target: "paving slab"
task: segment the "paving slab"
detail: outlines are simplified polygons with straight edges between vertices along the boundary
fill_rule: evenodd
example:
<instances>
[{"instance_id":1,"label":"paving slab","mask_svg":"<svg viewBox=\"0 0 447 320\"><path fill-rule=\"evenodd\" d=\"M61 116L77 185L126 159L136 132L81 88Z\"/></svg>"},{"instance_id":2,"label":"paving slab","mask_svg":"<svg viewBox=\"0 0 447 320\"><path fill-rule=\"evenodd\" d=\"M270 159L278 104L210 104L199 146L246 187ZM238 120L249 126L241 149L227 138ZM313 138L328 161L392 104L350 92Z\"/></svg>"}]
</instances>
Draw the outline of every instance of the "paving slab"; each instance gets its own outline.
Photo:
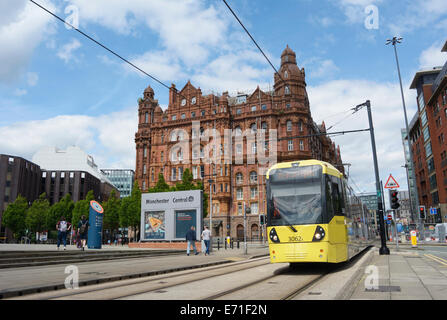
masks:
<instances>
[{"instance_id":1,"label":"paving slab","mask_svg":"<svg viewBox=\"0 0 447 320\"><path fill-rule=\"evenodd\" d=\"M352 295L347 299L356 300L447 300L447 266L427 258L422 251L399 249L399 251L391 250L391 255L380 255L376 247L373 257L369 265L377 267L379 280L379 287L372 290L365 290L365 281L370 274L364 274L358 282L352 284L354 288ZM368 266L364 266L363 271L365 272Z\"/></svg>"},{"instance_id":2,"label":"paving slab","mask_svg":"<svg viewBox=\"0 0 447 320\"><path fill-rule=\"evenodd\" d=\"M247 259L268 255L268 247L248 248L247 256L242 249L214 250L213 254L205 256L204 254L186 256L186 253L182 255L126 259L122 260L116 260L54 265L49 266L27 267L8 269L0 269L0 297L8 297L16 295L48 290L56 288L65 288L64 281L70 274L69 269L66 274L66 267L73 265L78 268L80 285L98 283L129 278L196 268L204 266L227 263L237 260Z\"/></svg>"}]
</instances>

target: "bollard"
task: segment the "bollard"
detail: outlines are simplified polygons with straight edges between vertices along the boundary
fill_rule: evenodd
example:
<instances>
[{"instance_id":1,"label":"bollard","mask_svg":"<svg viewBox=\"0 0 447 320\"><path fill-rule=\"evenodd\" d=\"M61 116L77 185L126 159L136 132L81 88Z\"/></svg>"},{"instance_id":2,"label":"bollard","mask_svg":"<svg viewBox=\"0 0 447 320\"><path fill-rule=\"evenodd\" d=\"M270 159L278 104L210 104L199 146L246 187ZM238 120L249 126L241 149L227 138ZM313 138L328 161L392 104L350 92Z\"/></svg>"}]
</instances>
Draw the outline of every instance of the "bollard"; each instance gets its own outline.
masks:
<instances>
[{"instance_id":1,"label":"bollard","mask_svg":"<svg viewBox=\"0 0 447 320\"><path fill-rule=\"evenodd\" d=\"M218 247L217 245L219 251L220 249L220 240L218 239L217 243Z\"/></svg>"},{"instance_id":2,"label":"bollard","mask_svg":"<svg viewBox=\"0 0 447 320\"><path fill-rule=\"evenodd\" d=\"M237 241L237 249L241 248L240 247L240 244L238 239Z\"/></svg>"},{"instance_id":3,"label":"bollard","mask_svg":"<svg viewBox=\"0 0 447 320\"><path fill-rule=\"evenodd\" d=\"M225 240L225 250L227 250L227 242Z\"/></svg>"}]
</instances>

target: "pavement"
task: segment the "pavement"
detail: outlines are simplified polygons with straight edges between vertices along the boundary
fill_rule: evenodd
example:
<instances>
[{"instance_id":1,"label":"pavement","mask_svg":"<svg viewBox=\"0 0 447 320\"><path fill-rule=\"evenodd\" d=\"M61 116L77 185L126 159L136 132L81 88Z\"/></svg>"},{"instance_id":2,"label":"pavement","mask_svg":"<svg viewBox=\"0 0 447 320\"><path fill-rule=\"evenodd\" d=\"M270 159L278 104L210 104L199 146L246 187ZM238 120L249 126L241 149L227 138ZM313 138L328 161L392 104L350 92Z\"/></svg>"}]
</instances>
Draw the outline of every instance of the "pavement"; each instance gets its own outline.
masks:
<instances>
[{"instance_id":1,"label":"pavement","mask_svg":"<svg viewBox=\"0 0 447 320\"><path fill-rule=\"evenodd\" d=\"M57 251L57 244L0 244L0 252L5 251ZM91 251L106 251L113 250L111 251L132 250L140 251L143 250L158 250L160 249L144 248L129 248L127 244L122 246L120 245L102 245L102 249L90 249L86 248L86 250ZM81 250L75 246L77 245L67 245L66 247L67 251L75 251L75 250L79 251ZM63 251L63 243L58 250Z\"/></svg>"},{"instance_id":2,"label":"pavement","mask_svg":"<svg viewBox=\"0 0 447 320\"><path fill-rule=\"evenodd\" d=\"M259 244L248 244L247 255L242 245L240 249L220 249L214 248L211 254L206 256L202 254L186 256L186 248L184 254L155 257L136 258L120 260L84 262L43 266L25 267L10 269L0 269L0 299L34 293L65 288L64 282L73 272L71 266L77 266L79 277L79 286L81 286L148 276L215 265L244 260L268 255L268 246ZM21 245L20 250L28 251L37 250L37 245ZM118 246L121 251L126 247ZM0 251L4 248L0 245Z\"/></svg>"},{"instance_id":3,"label":"pavement","mask_svg":"<svg viewBox=\"0 0 447 320\"><path fill-rule=\"evenodd\" d=\"M402 247L400 244L398 249L393 245L389 243L390 255L380 255L378 246L371 250L369 256L358 269L349 286L345 287L344 298L351 300L447 300L447 259L441 257L440 254L433 254L428 246L420 245L416 248L409 246Z\"/></svg>"},{"instance_id":4,"label":"pavement","mask_svg":"<svg viewBox=\"0 0 447 320\"><path fill-rule=\"evenodd\" d=\"M304 290L296 299L303 300L447 300L447 257L441 252L447 252L447 246L443 245L436 247L446 251L433 251L433 244L419 244L417 248L400 244L398 249L393 243L386 244L390 250L390 255L379 255L380 243L376 243L374 247L360 255L349 264L344 264L329 274L322 280ZM243 248L214 250L210 256L198 255L181 255L146 258L138 258L122 260L74 263L79 270L79 276L80 286L184 270L248 259L268 255L268 246L254 245L248 247L246 256ZM40 292L57 288L64 288L64 282L69 273L65 273L66 264L57 265L0 270L0 299L30 293Z\"/></svg>"}]
</instances>

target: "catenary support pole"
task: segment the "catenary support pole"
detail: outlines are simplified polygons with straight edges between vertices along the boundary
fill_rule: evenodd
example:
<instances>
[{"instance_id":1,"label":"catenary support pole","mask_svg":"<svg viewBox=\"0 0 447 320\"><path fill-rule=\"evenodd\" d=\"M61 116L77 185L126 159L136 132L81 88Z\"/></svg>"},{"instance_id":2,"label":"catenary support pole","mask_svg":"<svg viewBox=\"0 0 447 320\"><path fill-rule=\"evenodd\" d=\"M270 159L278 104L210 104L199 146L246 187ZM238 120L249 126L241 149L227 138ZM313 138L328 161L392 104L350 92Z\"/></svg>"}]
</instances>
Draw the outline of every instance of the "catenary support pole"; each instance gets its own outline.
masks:
<instances>
[{"instance_id":1,"label":"catenary support pole","mask_svg":"<svg viewBox=\"0 0 447 320\"><path fill-rule=\"evenodd\" d=\"M375 140L373 123L372 118L371 109L371 105L368 99L365 104L366 104L368 115L370 130L372 150L376 182L376 187L378 202L378 209L381 238L381 247L379 251L380 255L389 255L390 253L389 248L386 247L385 232L383 214L383 209L382 196L379 172L378 165Z\"/></svg>"}]
</instances>

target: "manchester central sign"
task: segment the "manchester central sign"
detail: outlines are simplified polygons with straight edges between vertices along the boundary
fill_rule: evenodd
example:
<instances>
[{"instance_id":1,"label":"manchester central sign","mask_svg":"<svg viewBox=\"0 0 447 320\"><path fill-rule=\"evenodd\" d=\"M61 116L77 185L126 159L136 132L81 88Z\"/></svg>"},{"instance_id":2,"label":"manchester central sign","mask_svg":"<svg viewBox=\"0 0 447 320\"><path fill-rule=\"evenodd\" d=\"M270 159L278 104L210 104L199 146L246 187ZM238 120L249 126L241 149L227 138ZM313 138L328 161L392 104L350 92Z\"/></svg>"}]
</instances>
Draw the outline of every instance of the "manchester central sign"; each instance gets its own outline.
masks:
<instances>
[{"instance_id":1,"label":"manchester central sign","mask_svg":"<svg viewBox=\"0 0 447 320\"><path fill-rule=\"evenodd\" d=\"M202 194L202 190L185 191L158 193L146 193L142 194L141 209L141 241L161 241L184 240L186 233L192 225L196 227L197 237L199 239L203 223Z\"/></svg>"}]
</instances>

